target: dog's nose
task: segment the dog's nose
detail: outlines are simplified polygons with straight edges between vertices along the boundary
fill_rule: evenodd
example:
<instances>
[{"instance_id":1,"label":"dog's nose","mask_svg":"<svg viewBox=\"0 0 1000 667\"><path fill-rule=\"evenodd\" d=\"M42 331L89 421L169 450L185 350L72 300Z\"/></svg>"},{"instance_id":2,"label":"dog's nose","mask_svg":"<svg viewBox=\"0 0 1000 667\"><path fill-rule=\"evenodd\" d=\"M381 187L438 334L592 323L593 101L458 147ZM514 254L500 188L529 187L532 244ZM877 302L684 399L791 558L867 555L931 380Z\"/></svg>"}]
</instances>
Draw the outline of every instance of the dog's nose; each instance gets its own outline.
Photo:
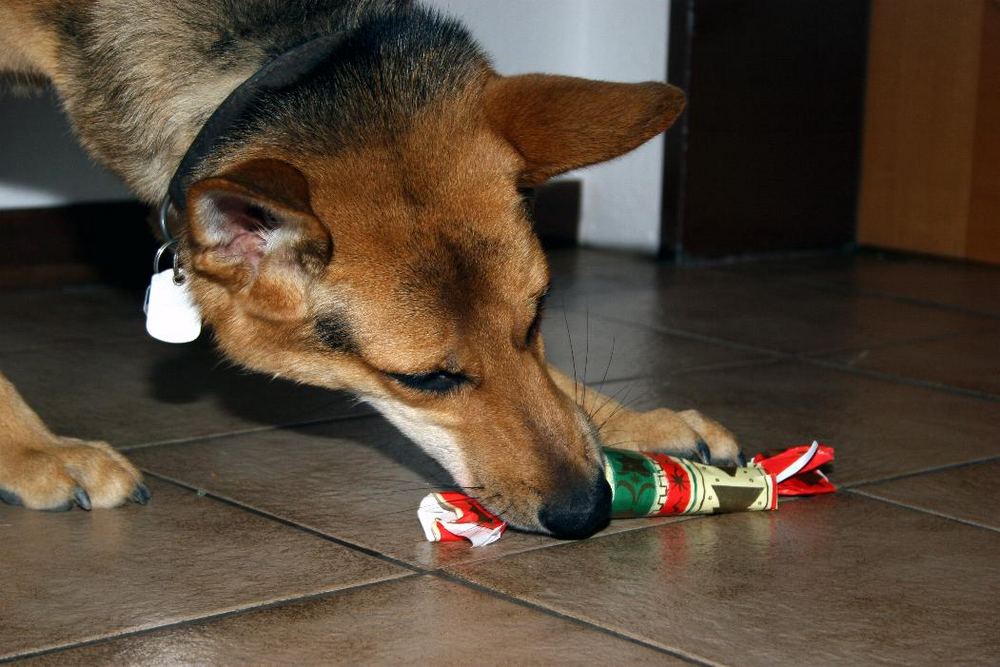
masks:
<instances>
[{"instance_id":1,"label":"dog's nose","mask_svg":"<svg viewBox=\"0 0 1000 667\"><path fill-rule=\"evenodd\" d=\"M581 539L591 536L609 523L611 508L611 490L603 475L598 475L595 482L575 485L567 491L556 496L543 506L539 513L540 524L555 537L563 539Z\"/></svg>"}]
</instances>

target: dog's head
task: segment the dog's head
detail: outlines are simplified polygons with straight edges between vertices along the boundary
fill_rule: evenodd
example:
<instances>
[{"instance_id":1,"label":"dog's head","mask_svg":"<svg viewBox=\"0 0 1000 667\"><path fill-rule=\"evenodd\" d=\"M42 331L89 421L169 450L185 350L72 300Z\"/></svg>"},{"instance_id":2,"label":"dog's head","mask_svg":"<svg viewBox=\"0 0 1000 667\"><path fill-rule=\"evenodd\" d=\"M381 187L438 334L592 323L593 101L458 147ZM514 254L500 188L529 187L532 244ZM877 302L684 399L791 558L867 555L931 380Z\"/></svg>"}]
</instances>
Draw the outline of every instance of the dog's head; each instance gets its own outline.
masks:
<instances>
[{"instance_id":1,"label":"dog's head","mask_svg":"<svg viewBox=\"0 0 1000 667\"><path fill-rule=\"evenodd\" d=\"M683 109L683 93L663 83L617 84L543 75L500 77L486 70L459 93L428 105L391 134L359 130L357 141L330 153L292 145L250 144L235 163L190 188L186 251L196 298L226 353L249 367L315 385L352 391L374 406L450 472L457 482L517 527L568 537L587 537L606 523L610 502L596 430L572 398L556 386L546 366L539 321L549 280L547 266L519 190L562 172L619 156L666 129Z\"/></svg>"}]
</instances>

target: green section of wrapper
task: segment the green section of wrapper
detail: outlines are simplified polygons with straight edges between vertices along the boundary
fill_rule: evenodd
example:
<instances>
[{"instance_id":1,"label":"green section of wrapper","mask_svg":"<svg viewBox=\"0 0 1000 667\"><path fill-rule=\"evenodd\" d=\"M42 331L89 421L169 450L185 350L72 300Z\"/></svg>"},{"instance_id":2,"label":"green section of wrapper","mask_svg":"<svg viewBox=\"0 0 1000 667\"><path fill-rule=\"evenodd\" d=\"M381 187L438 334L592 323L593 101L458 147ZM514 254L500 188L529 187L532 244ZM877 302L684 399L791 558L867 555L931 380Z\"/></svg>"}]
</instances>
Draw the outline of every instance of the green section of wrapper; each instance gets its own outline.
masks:
<instances>
[{"instance_id":1,"label":"green section of wrapper","mask_svg":"<svg viewBox=\"0 0 1000 667\"><path fill-rule=\"evenodd\" d=\"M661 468L652 460L640 453L613 449L605 449L606 462L605 471L608 482L612 490L612 518L648 516L657 513L662 506L666 491L666 482Z\"/></svg>"}]
</instances>

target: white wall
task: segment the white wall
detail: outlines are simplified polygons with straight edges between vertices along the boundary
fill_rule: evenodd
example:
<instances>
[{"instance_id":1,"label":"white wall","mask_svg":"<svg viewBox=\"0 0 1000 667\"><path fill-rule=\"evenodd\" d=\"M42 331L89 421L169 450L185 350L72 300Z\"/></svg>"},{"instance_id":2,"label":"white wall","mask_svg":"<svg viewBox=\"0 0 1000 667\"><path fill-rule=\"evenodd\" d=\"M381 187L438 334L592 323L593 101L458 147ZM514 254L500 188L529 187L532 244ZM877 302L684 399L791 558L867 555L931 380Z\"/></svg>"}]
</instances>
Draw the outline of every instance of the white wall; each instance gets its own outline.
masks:
<instances>
[{"instance_id":1,"label":"white wall","mask_svg":"<svg viewBox=\"0 0 1000 667\"><path fill-rule=\"evenodd\" d=\"M497 68L503 75L535 71L624 81L665 80L669 2L662 0L424 0L428 4L463 20L491 55ZM92 164L77 147L62 116L51 98L21 99L0 95L0 209L51 206L74 202L125 199L129 195L114 177ZM661 136L625 157L572 174L584 180L581 228L581 240L584 244L657 252L659 240L663 155L663 141Z\"/></svg>"},{"instance_id":2,"label":"white wall","mask_svg":"<svg viewBox=\"0 0 1000 667\"><path fill-rule=\"evenodd\" d=\"M669 22L669 2L663 0L475 0L423 0L427 3L462 19L493 58L497 70L504 75L536 71L619 81L666 80L667 64L667 38ZM622 248L655 253L659 248L663 161L663 140L662 135L622 158L571 174L583 180L584 199L582 208L581 241L587 245Z\"/></svg>"},{"instance_id":3,"label":"white wall","mask_svg":"<svg viewBox=\"0 0 1000 667\"><path fill-rule=\"evenodd\" d=\"M36 208L92 201L122 200L132 198L116 177L96 166L78 146L67 123L54 98L48 95L31 97L16 97L9 93L0 93L0 209Z\"/></svg>"}]
</instances>

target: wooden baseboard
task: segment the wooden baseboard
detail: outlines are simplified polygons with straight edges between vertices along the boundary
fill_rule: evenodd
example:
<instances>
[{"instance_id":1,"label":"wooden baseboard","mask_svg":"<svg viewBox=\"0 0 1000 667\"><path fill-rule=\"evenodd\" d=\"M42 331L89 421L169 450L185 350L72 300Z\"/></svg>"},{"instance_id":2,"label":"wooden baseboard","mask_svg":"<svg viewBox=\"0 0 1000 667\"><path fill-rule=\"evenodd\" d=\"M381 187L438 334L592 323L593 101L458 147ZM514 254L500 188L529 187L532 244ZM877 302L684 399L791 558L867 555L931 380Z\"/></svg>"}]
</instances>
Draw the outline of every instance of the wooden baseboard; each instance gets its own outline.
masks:
<instances>
[{"instance_id":1,"label":"wooden baseboard","mask_svg":"<svg viewBox=\"0 0 1000 667\"><path fill-rule=\"evenodd\" d=\"M139 289L148 281L156 242L152 229L153 212L146 206L136 202L101 202L40 209L0 210L0 288L34 288L99 283ZM546 247L563 247L577 244L582 186L579 181L568 180L553 183L537 189L532 197L536 229Z\"/></svg>"},{"instance_id":2,"label":"wooden baseboard","mask_svg":"<svg viewBox=\"0 0 1000 667\"><path fill-rule=\"evenodd\" d=\"M582 194L582 183L578 180L562 180L549 183L535 190L533 196L533 217L536 231L546 248L571 247L578 244Z\"/></svg>"},{"instance_id":3,"label":"wooden baseboard","mask_svg":"<svg viewBox=\"0 0 1000 667\"><path fill-rule=\"evenodd\" d=\"M126 287L136 287L148 281L152 257L156 244L149 222L150 208L135 202L101 202L40 209L0 210L0 288L48 287L98 282Z\"/></svg>"}]
</instances>

